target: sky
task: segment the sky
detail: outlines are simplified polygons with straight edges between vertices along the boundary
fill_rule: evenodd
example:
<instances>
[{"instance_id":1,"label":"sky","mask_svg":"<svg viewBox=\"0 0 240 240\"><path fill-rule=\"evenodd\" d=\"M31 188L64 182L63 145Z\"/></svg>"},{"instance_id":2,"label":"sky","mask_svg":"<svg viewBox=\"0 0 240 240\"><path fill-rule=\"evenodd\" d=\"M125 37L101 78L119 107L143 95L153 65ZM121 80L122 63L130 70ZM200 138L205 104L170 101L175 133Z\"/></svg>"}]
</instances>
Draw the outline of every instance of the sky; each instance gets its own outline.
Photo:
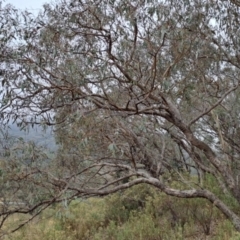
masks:
<instances>
[{"instance_id":1,"label":"sky","mask_svg":"<svg viewBox=\"0 0 240 240\"><path fill-rule=\"evenodd\" d=\"M13 5L17 8L22 9L22 10L27 9L33 12L37 12L36 13L41 10L43 4L46 3L50 3L53 1L49 0L5 0L4 3L4 4L8 4L9 3Z\"/></svg>"}]
</instances>

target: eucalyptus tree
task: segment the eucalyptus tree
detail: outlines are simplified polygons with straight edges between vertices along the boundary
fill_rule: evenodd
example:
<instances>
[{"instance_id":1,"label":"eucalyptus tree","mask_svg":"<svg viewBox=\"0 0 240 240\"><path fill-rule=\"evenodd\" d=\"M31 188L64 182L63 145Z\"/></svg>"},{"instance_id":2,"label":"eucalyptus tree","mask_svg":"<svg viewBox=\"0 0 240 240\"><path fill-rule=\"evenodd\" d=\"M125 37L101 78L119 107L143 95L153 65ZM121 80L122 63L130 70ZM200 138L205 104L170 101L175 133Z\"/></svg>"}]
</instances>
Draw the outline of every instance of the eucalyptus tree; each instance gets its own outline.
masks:
<instances>
[{"instance_id":1,"label":"eucalyptus tree","mask_svg":"<svg viewBox=\"0 0 240 240\"><path fill-rule=\"evenodd\" d=\"M239 127L239 76L240 58L238 53L240 37L239 26L239 7L237 1L148 1L109 0L97 1L62 1L56 5L44 4L44 9L36 18L27 12L18 12L9 7L1 10L6 16L1 19L2 29L1 36L3 47L1 51L2 92L1 113L3 121L12 119L20 124L28 124L55 125L56 138L60 145L57 157L49 163L48 167L34 166L37 171L29 171L34 167L28 166L24 169L29 173L24 175L24 181L34 179L35 192L40 187L49 193L33 201L23 211L36 210L36 214L43 208L55 202L81 197L102 196L143 183L154 186L168 195L185 198L204 198L210 201L223 212L240 232L240 218L213 189L205 184L205 176L211 176L217 183L223 194L233 197L236 202L240 203L239 180L239 159L240 143L238 139ZM10 212L6 210L2 216L7 216ZM21 168L15 175L22 174Z\"/></svg>"}]
</instances>

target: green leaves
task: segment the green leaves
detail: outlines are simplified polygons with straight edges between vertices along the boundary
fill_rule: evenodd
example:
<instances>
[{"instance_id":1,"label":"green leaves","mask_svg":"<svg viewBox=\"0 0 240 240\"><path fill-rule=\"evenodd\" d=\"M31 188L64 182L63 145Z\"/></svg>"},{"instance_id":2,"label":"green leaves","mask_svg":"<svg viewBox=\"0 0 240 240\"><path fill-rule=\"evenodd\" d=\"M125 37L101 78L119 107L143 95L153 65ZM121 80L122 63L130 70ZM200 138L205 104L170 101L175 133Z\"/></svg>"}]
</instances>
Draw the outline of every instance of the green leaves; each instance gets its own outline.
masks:
<instances>
[{"instance_id":1,"label":"green leaves","mask_svg":"<svg viewBox=\"0 0 240 240\"><path fill-rule=\"evenodd\" d=\"M116 145L114 143L110 143L112 144L109 144L108 148L110 151L110 152L114 154L116 150Z\"/></svg>"},{"instance_id":2,"label":"green leaves","mask_svg":"<svg viewBox=\"0 0 240 240\"><path fill-rule=\"evenodd\" d=\"M34 144L21 142L19 138L16 151L5 151L7 157L14 157L9 174L16 173L22 189L26 182L30 181L31 188L38 186L45 196L49 197L48 204L67 196L73 197L96 195L103 195L130 185L122 185L122 179L132 181L133 185L142 181L153 184L169 194L168 187L172 178L185 183L186 188L196 188L185 175L192 173L198 173L200 183L203 173L209 172L238 199L238 193L234 190L238 175L239 141L238 91L240 60L238 56L240 34L238 18L238 10L227 1L210 3L205 1L153 1L97 1L89 0L68 2L64 0L57 5L44 4L44 11L34 17L28 12L21 12L11 7L1 8L0 25L0 37L1 41L0 64L4 72L0 75L1 87L1 103L0 112L3 121L15 121L22 127L39 124L54 125L54 134L59 144L58 152L51 163L43 160L48 157ZM42 195L35 198L29 197L28 201L32 204L43 199ZM177 187L171 194L187 195ZM210 112L218 112L216 119ZM187 191L188 196L193 198L192 192ZM211 199L212 194L204 194Z\"/></svg>"}]
</instances>

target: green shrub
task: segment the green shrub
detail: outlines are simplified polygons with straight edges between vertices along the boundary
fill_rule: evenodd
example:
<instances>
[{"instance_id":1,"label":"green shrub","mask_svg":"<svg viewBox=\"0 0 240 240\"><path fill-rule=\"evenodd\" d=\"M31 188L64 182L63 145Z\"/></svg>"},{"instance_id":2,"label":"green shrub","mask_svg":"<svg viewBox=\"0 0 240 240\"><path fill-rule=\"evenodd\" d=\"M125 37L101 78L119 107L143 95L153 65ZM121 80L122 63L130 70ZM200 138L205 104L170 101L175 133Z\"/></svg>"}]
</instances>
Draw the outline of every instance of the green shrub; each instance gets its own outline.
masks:
<instances>
[{"instance_id":1,"label":"green shrub","mask_svg":"<svg viewBox=\"0 0 240 240\"><path fill-rule=\"evenodd\" d=\"M93 198L85 200L76 200L72 202L68 208L60 204L45 211L38 219L36 225L36 220L15 234L11 235L11 239L36 240L44 239L49 240L63 240L98 240L102 239L111 240L135 240L188 239L204 239L207 235L211 239L230 239L234 240L240 238L232 225L214 205L204 199L184 199L171 197L148 185L142 184L112 195L102 198ZM238 211L238 205L232 200L231 196L226 196L222 195L216 182L207 175L204 184L210 188L222 199L231 203L232 208ZM182 183L172 183L180 186Z\"/></svg>"}]
</instances>

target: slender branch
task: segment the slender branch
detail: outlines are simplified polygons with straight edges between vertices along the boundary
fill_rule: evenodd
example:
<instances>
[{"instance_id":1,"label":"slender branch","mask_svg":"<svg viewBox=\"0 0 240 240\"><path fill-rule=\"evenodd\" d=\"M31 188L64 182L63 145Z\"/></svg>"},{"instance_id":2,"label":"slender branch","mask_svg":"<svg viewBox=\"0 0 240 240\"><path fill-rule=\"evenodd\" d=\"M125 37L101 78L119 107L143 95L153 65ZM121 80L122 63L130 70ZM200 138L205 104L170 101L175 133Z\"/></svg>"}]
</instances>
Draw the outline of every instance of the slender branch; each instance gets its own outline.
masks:
<instances>
[{"instance_id":1,"label":"slender branch","mask_svg":"<svg viewBox=\"0 0 240 240\"><path fill-rule=\"evenodd\" d=\"M209 113L220 104L221 104L221 103L226 97L228 95L232 92L236 90L238 88L239 84L237 84L237 85L230 89L224 94L223 95L217 102L205 111L199 115L191 121L188 124L189 127L205 115Z\"/></svg>"}]
</instances>

